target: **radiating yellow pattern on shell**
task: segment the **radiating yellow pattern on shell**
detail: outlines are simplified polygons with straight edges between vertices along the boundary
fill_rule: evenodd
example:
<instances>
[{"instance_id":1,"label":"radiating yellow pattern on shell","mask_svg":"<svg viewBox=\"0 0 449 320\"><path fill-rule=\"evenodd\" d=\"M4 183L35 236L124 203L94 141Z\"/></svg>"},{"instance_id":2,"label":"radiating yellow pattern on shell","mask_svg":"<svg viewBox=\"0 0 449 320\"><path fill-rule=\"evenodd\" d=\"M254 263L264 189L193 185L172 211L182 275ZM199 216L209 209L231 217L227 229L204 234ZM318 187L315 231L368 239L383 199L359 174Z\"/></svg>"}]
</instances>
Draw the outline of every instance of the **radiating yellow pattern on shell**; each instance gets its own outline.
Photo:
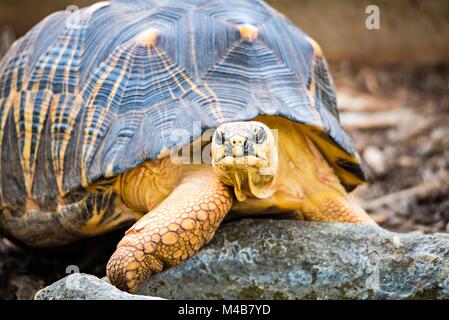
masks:
<instances>
[{"instance_id":1,"label":"radiating yellow pattern on shell","mask_svg":"<svg viewBox=\"0 0 449 320\"><path fill-rule=\"evenodd\" d=\"M312 61L310 68L310 86L309 95L310 107L309 107L316 120L318 125L322 125L322 120L320 114L317 112L316 107L316 95L317 87L316 89L317 84L317 80L313 75L317 57L321 57L322 53L321 48L316 41L309 37L305 37L310 43L311 44L314 51L314 53Z\"/></svg>"},{"instance_id":2,"label":"radiating yellow pattern on shell","mask_svg":"<svg viewBox=\"0 0 449 320\"><path fill-rule=\"evenodd\" d=\"M82 156L83 161L82 164L82 183L85 188L89 185L88 178L87 166L91 158L94 151L95 144L97 140L100 128L104 124L105 118L114 95L111 94L108 105L102 107L93 105L96 97L107 78L112 73L120 59L121 50L118 50L112 58L112 62L108 64L106 69L99 80L95 85L93 91L94 93L87 105L87 115L83 141ZM116 81L113 86L113 91L116 91L120 82ZM122 78L127 68L122 68L120 75ZM94 119L97 114L98 118Z\"/></svg>"},{"instance_id":3,"label":"radiating yellow pattern on shell","mask_svg":"<svg viewBox=\"0 0 449 320\"><path fill-rule=\"evenodd\" d=\"M80 97L76 96L73 104L61 103L61 95L54 97L50 110L50 116L52 125L51 129L51 133L54 138L56 135L56 125L63 122L62 115L64 114L68 114L67 124L67 128L63 133L63 135L57 143L60 144L59 148L59 152L53 154L52 160L56 176L59 194L62 196L66 195L63 189L63 182L65 163L66 150L73 132L76 118L81 109L82 101ZM51 145L52 143L53 150L58 150L56 144L56 140L52 140ZM59 118L57 115L59 112Z\"/></svg>"},{"instance_id":4,"label":"radiating yellow pattern on shell","mask_svg":"<svg viewBox=\"0 0 449 320\"><path fill-rule=\"evenodd\" d=\"M23 133L24 135L22 139L19 135L19 140L23 139L23 149L21 153L22 167L24 172L25 186L28 194L31 195L33 185L34 175L36 164L36 156L39 149L40 137L43 129L44 123L52 98L52 93L49 91L40 91L39 93L44 96L39 109L32 107L21 109L20 105L24 96L25 100L24 103L29 106L35 106L35 102L37 98L37 93L33 92L26 92L16 95L14 103L14 113L17 133L22 133L21 125L22 121L24 126ZM37 122L35 122L35 113L38 109ZM24 115L23 120L20 113L23 109ZM36 133L33 133L34 127L37 128ZM32 144L34 141L34 149Z\"/></svg>"}]
</instances>

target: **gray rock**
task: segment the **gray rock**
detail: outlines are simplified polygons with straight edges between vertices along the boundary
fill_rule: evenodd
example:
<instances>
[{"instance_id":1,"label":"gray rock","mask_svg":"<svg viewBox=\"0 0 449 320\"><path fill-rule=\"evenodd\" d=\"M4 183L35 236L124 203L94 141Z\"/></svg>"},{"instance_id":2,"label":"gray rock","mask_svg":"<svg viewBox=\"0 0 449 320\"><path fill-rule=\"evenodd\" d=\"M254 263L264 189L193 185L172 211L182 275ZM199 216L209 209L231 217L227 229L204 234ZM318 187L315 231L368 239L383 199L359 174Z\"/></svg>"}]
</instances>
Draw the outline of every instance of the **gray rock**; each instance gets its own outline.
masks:
<instances>
[{"instance_id":1,"label":"gray rock","mask_svg":"<svg viewBox=\"0 0 449 320\"><path fill-rule=\"evenodd\" d=\"M133 295L122 291L116 288L107 282L94 276L80 273L76 273L68 276L37 292L34 298L36 300L159 300L159 298L149 296Z\"/></svg>"},{"instance_id":2,"label":"gray rock","mask_svg":"<svg viewBox=\"0 0 449 320\"><path fill-rule=\"evenodd\" d=\"M319 223L283 220L252 220L248 219L223 225L210 244L205 247L196 255L181 265L152 277L140 287L138 293L142 295L151 295L174 299L241 299L246 298L265 299L449 299L449 235L443 234L424 235L416 234L396 234L377 227L337 223Z\"/></svg>"},{"instance_id":3,"label":"gray rock","mask_svg":"<svg viewBox=\"0 0 449 320\"><path fill-rule=\"evenodd\" d=\"M135 296L124 293L95 277L81 274L71 275L42 290L36 295L37 299L143 299L147 296L156 296L171 299L242 299L246 298L265 299L449 299L449 235L443 234L424 235L418 234L397 234L372 226L337 223L319 223L285 220L247 219L224 224L212 241L193 257L179 266L153 276L139 288L139 295Z\"/></svg>"}]
</instances>

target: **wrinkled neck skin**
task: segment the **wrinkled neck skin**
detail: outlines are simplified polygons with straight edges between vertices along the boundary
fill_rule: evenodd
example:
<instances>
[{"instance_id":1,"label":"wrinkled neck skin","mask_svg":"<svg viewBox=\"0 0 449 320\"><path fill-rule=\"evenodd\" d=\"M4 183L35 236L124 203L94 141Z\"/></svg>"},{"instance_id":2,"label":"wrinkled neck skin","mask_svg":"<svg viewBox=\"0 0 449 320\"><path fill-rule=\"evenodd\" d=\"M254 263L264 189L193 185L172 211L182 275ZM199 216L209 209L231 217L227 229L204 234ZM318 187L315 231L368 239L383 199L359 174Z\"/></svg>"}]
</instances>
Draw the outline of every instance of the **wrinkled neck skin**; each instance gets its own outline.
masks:
<instances>
[{"instance_id":1,"label":"wrinkled neck skin","mask_svg":"<svg viewBox=\"0 0 449 320\"><path fill-rule=\"evenodd\" d=\"M223 183L234 186L236 197L239 201L234 202L233 210L240 214L271 214L299 210L303 205L305 200L324 193L332 194L343 198L346 194L333 170L312 142L304 133L301 127L287 120L273 117L260 117L255 119L278 131L276 147L276 171L271 175L264 176L250 170L234 170L234 176L230 174L220 175ZM239 193L244 195L239 197Z\"/></svg>"},{"instance_id":2,"label":"wrinkled neck skin","mask_svg":"<svg viewBox=\"0 0 449 320\"><path fill-rule=\"evenodd\" d=\"M243 164L237 166L231 170L224 168L216 167L215 169L219 176L221 181L225 184L234 187L234 192L237 200L241 202L245 201L248 197L260 199L265 199L273 195L276 190L275 188L276 184L277 163L270 163L270 164L260 167Z\"/></svg>"}]
</instances>

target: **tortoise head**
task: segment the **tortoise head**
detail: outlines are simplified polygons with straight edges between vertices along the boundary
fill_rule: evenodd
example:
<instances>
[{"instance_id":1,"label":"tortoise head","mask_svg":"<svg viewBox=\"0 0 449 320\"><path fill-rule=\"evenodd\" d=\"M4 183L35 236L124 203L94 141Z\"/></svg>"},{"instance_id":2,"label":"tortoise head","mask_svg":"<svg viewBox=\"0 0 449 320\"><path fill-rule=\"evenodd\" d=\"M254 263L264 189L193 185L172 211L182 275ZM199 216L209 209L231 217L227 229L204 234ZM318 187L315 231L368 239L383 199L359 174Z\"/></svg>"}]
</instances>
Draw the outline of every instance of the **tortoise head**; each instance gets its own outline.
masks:
<instances>
[{"instance_id":1,"label":"tortoise head","mask_svg":"<svg viewBox=\"0 0 449 320\"><path fill-rule=\"evenodd\" d=\"M223 124L216 129L212 138L211 150L212 156L212 164L223 183L233 187L238 201L244 201L247 196L254 197L262 199L271 196L274 191L274 183L277 171L278 157L275 138L271 130L265 124L255 121L248 122L231 122Z\"/></svg>"}]
</instances>

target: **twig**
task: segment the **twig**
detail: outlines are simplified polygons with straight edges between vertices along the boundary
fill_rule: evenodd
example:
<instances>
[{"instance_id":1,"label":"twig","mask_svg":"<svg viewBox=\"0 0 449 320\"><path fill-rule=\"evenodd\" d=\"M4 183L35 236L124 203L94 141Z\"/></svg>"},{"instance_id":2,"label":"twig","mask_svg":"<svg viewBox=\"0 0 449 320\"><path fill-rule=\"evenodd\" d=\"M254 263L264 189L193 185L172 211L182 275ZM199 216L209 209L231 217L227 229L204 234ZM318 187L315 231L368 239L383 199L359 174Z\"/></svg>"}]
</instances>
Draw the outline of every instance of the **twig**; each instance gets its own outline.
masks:
<instances>
[{"instance_id":1,"label":"twig","mask_svg":"<svg viewBox=\"0 0 449 320\"><path fill-rule=\"evenodd\" d=\"M448 181L446 179L443 179L430 182L426 182L416 186L383 196L375 199L363 201L361 205L366 210L375 210L385 206L412 198L416 198L421 199L430 196L439 192L448 185Z\"/></svg>"},{"instance_id":2,"label":"twig","mask_svg":"<svg viewBox=\"0 0 449 320\"><path fill-rule=\"evenodd\" d=\"M437 116L434 116L429 119L425 119L420 122L415 126L408 127L405 132L399 133L393 140L393 142L401 142L409 140L415 138L420 135L424 132L440 124L445 124L445 123L449 124L449 117L445 116L441 117L441 115Z\"/></svg>"},{"instance_id":3,"label":"twig","mask_svg":"<svg viewBox=\"0 0 449 320\"><path fill-rule=\"evenodd\" d=\"M387 101L378 99L370 95L365 94L361 94L357 92L352 92L349 90L341 88L337 90L337 99L340 111L355 112L373 112L386 110L390 110L398 106L398 104L391 101Z\"/></svg>"},{"instance_id":4,"label":"twig","mask_svg":"<svg viewBox=\"0 0 449 320\"><path fill-rule=\"evenodd\" d=\"M342 124L344 128L351 130L352 129L370 129L390 127L395 127L399 125L404 122L404 118L408 117L411 115L404 110L397 110L399 111L381 112L370 113L356 112L347 112L341 113L340 119Z\"/></svg>"}]
</instances>

